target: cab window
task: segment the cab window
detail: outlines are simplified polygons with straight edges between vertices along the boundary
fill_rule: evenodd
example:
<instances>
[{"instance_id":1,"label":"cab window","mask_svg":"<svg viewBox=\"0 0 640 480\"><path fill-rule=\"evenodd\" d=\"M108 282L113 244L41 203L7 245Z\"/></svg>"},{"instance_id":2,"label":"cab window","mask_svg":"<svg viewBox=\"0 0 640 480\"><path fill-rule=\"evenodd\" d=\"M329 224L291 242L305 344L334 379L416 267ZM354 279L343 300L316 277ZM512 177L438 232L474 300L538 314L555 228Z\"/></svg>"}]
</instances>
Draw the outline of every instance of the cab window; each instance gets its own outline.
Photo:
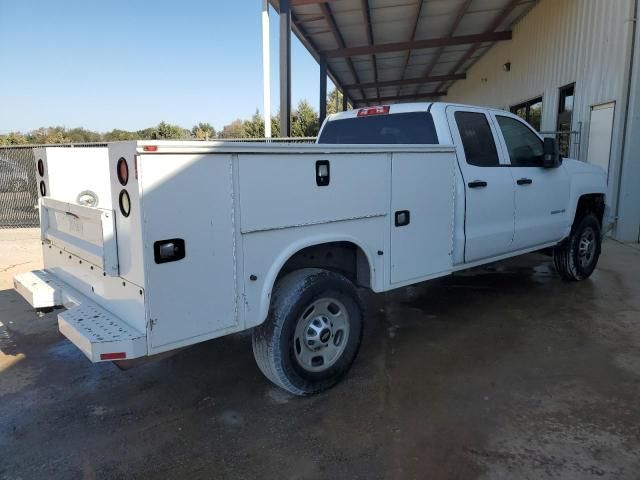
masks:
<instances>
[{"instance_id":1,"label":"cab window","mask_svg":"<svg viewBox=\"0 0 640 480\"><path fill-rule=\"evenodd\" d=\"M476 166L483 167L499 166L499 159L493 135L487 119L486 115L482 113L459 111L455 113L455 118L462 142L467 164Z\"/></svg>"},{"instance_id":2,"label":"cab window","mask_svg":"<svg viewBox=\"0 0 640 480\"><path fill-rule=\"evenodd\" d=\"M323 128L318 141L319 144L439 144L432 116L429 112L407 112L391 114L349 118L328 121Z\"/></svg>"},{"instance_id":3,"label":"cab window","mask_svg":"<svg viewBox=\"0 0 640 480\"><path fill-rule=\"evenodd\" d=\"M512 166L542 166L544 152L542 140L528 127L521 122L513 118L498 115L496 117L507 147Z\"/></svg>"}]
</instances>

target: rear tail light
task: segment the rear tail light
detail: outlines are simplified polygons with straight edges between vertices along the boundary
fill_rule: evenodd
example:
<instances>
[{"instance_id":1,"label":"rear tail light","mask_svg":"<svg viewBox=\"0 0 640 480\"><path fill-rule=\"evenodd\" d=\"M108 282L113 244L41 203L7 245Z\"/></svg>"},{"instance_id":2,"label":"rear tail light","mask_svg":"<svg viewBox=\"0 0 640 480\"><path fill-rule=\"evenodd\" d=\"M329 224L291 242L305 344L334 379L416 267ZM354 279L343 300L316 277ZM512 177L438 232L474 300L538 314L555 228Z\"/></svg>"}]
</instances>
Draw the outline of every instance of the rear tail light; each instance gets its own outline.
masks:
<instances>
[{"instance_id":1,"label":"rear tail light","mask_svg":"<svg viewBox=\"0 0 640 480\"><path fill-rule=\"evenodd\" d=\"M360 109L357 114L358 117L362 117L375 115L379 115L388 114L391 106L378 106L365 108Z\"/></svg>"},{"instance_id":2,"label":"rear tail light","mask_svg":"<svg viewBox=\"0 0 640 480\"><path fill-rule=\"evenodd\" d=\"M143 146L143 151L148 152L155 152L158 150L158 146L154 145L146 145L148 146Z\"/></svg>"},{"instance_id":3,"label":"rear tail light","mask_svg":"<svg viewBox=\"0 0 640 480\"><path fill-rule=\"evenodd\" d=\"M112 353L101 353L100 355L100 359L103 360L112 360L125 359L126 357L126 352L114 352Z\"/></svg>"},{"instance_id":4,"label":"rear tail light","mask_svg":"<svg viewBox=\"0 0 640 480\"><path fill-rule=\"evenodd\" d=\"M40 177L44 177L44 164L42 159L39 159L37 163L37 170Z\"/></svg>"},{"instance_id":5,"label":"rear tail light","mask_svg":"<svg viewBox=\"0 0 640 480\"><path fill-rule=\"evenodd\" d=\"M39 187L40 193L42 197L45 197L47 193L46 185L44 181L40 181Z\"/></svg>"},{"instance_id":6,"label":"rear tail light","mask_svg":"<svg viewBox=\"0 0 640 480\"><path fill-rule=\"evenodd\" d=\"M121 212L124 217L128 217L130 213L131 209L130 197L127 191L123 189L119 195L119 207Z\"/></svg>"},{"instance_id":7,"label":"rear tail light","mask_svg":"<svg viewBox=\"0 0 640 480\"><path fill-rule=\"evenodd\" d=\"M129 170L128 165L125 158L121 157L117 163L117 173L118 179L122 186L126 186L128 182L129 176Z\"/></svg>"}]
</instances>

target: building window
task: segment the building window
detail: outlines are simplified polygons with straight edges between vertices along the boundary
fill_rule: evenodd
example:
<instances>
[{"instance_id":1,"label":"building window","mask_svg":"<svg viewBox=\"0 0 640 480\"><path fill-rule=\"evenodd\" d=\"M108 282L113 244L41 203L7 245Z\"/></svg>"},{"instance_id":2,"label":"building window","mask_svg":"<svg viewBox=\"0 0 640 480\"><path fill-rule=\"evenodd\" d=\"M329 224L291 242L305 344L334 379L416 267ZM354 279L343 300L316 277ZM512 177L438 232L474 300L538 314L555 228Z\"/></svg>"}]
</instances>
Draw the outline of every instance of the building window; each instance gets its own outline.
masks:
<instances>
[{"instance_id":1,"label":"building window","mask_svg":"<svg viewBox=\"0 0 640 480\"><path fill-rule=\"evenodd\" d=\"M541 127L541 121L543 100L542 96L511 107L510 111L529 123L536 131L540 131Z\"/></svg>"},{"instance_id":2,"label":"building window","mask_svg":"<svg viewBox=\"0 0 640 480\"><path fill-rule=\"evenodd\" d=\"M560 88L559 97L559 104L557 122L558 140L560 152L563 157L568 157L570 153L571 134L572 126L572 118L574 103L575 84L571 84Z\"/></svg>"}]
</instances>

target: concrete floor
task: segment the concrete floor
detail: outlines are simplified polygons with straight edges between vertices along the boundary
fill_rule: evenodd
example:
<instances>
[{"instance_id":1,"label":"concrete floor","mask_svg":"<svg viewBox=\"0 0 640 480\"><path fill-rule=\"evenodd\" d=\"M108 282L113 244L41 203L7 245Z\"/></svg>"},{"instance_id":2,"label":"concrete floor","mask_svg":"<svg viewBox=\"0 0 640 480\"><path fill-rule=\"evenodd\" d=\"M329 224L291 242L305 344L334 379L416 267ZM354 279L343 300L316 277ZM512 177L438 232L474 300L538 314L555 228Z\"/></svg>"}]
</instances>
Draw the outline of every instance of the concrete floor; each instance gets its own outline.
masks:
<instances>
[{"instance_id":1,"label":"concrete floor","mask_svg":"<svg viewBox=\"0 0 640 480\"><path fill-rule=\"evenodd\" d=\"M39 318L11 288L10 276L39 264L37 233L24 231L19 241L11 240L16 234L0 231L0 378L0 479L134 478L423 479L639 479L640 468L640 249L607 241L599 268L588 282L563 283L552 270L547 257L533 255L378 296L363 292L368 316L362 350L349 376L333 390L312 398L295 398L272 386L254 366L249 335L236 335L195 346L167 359L122 372L111 364L93 365L56 330L55 313Z\"/></svg>"}]
</instances>

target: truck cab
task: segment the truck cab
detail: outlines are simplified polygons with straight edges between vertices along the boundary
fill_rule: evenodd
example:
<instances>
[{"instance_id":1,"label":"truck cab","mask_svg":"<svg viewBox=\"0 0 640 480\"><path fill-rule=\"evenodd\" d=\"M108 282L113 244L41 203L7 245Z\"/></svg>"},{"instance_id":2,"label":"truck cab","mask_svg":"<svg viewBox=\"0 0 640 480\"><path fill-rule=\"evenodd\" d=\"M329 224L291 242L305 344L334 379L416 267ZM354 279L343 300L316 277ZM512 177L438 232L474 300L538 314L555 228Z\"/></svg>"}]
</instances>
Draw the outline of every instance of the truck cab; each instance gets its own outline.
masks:
<instances>
[{"instance_id":1,"label":"truck cab","mask_svg":"<svg viewBox=\"0 0 640 480\"><path fill-rule=\"evenodd\" d=\"M454 265L474 264L489 258L500 257L511 253L560 242L568 236L579 208L592 210L602 226L605 212L606 173L598 167L571 159L561 159L552 146L545 149L545 140L526 122L512 113L496 109L447 103L415 103L357 109L332 115L325 122L319 134L318 143L442 144L455 146L457 161L455 197Z\"/></svg>"}]
</instances>

